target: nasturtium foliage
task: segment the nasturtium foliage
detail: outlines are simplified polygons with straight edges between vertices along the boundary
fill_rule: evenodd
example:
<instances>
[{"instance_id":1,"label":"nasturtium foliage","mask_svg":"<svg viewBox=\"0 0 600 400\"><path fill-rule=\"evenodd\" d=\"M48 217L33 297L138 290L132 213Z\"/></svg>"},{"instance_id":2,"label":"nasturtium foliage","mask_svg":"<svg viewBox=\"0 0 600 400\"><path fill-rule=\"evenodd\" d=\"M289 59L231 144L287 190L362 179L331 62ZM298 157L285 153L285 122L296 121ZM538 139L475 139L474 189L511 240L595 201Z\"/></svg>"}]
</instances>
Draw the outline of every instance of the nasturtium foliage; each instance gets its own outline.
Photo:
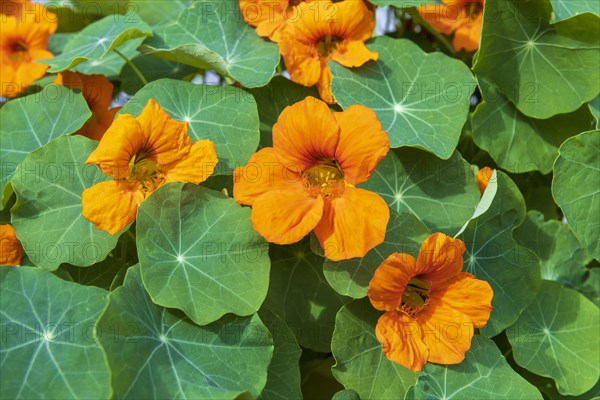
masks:
<instances>
[{"instance_id":1,"label":"nasturtium foliage","mask_svg":"<svg viewBox=\"0 0 600 400\"><path fill-rule=\"evenodd\" d=\"M17 203L12 209L12 223L28 257L36 265L49 270L56 270L62 262L86 268L105 259L108 253L115 247L118 237L98 229L82 215L82 194L84 190L107 179L95 165L85 165L86 159L96 146L96 142L81 136L62 136L29 154L19 166L11 182L17 196Z\"/></svg>"},{"instance_id":2,"label":"nasturtium foliage","mask_svg":"<svg viewBox=\"0 0 600 400\"><path fill-rule=\"evenodd\" d=\"M46 271L33 267L7 268L1 267L0 272L0 288L2 295L0 299L0 324L2 331L2 340L0 348L2 363L2 381L0 392L1 398L37 398L41 393L48 398L77 398L110 397L112 393L110 381L111 377L105 354L98 340L100 335L95 326L108 301L108 292L98 288L80 285L62 280Z\"/></svg>"},{"instance_id":3,"label":"nasturtium foliage","mask_svg":"<svg viewBox=\"0 0 600 400\"><path fill-rule=\"evenodd\" d=\"M139 267L135 266L128 270L124 285L111 292L108 305L98 324L98 330L102 332L100 340L105 350L112 373L112 384L116 398L203 398L226 399L246 395L256 398L266 384L268 367L273 354L273 341L269 332L256 314L248 317L227 316L209 325L198 326L188 319L153 303L144 288Z\"/></svg>"},{"instance_id":4,"label":"nasturtium foliage","mask_svg":"<svg viewBox=\"0 0 600 400\"><path fill-rule=\"evenodd\" d=\"M183 310L192 321L202 325L215 321L227 313L246 316L257 311L266 296L269 282L269 268L268 243L252 229L249 218L250 209L241 207L232 199L218 192L191 184L171 183L156 190L139 208L136 227L138 251L141 275L146 289L154 302L163 306Z\"/></svg>"},{"instance_id":5,"label":"nasturtium foliage","mask_svg":"<svg viewBox=\"0 0 600 400\"><path fill-rule=\"evenodd\" d=\"M600 368L597 361L600 357L600 348L597 335L600 328L600 309L582 295L574 290L564 287L559 283L544 280L537 297L523 313L515 325L511 326L507 331L508 338L511 343L515 360L521 366L539 375L550 377L555 380L559 392L564 395L580 395L591 389L600 377Z\"/></svg>"},{"instance_id":6,"label":"nasturtium foliage","mask_svg":"<svg viewBox=\"0 0 600 400\"><path fill-rule=\"evenodd\" d=\"M579 15L583 13L590 13L593 15L600 16L600 3L593 0L579 0L575 1L555 0L551 0L553 8L552 22L556 22Z\"/></svg>"}]
</instances>

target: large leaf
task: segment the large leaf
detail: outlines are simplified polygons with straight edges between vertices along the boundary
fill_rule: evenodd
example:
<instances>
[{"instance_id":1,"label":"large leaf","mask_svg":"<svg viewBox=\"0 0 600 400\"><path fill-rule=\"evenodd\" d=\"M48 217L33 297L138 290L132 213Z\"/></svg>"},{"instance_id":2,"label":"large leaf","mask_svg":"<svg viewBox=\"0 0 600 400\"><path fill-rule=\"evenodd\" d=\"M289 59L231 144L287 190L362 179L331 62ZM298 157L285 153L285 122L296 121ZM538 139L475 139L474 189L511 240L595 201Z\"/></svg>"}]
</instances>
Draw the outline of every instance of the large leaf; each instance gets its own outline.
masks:
<instances>
[{"instance_id":1,"label":"large leaf","mask_svg":"<svg viewBox=\"0 0 600 400\"><path fill-rule=\"evenodd\" d=\"M231 174L235 166L244 165L257 148L259 141L259 121L256 103L252 95L238 88L230 86L218 86L196 85L191 83L168 79L160 79L147 85L128 101L120 112L137 116L151 98L156 100L159 105L176 120L188 122L190 127L188 133L193 140L208 139L212 140L215 144L219 161L214 174Z\"/></svg>"},{"instance_id":2,"label":"large leaf","mask_svg":"<svg viewBox=\"0 0 600 400\"><path fill-rule=\"evenodd\" d=\"M211 0L199 0L182 12L174 23L157 28L154 37L147 41L142 51L156 56L183 63L202 69L211 69L226 77L239 81L244 87L258 87L266 85L273 76L280 59L276 44L267 42L258 36L251 27L241 17L238 0L223 0L217 3Z\"/></svg>"},{"instance_id":3,"label":"large leaf","mask_svg":"<svg viewBox=\"0 0 600 400\"><path fill-rule=\"evenodd\" d=\"M99 59L94 59L80 63L71 69L85 74L101 74L112 80L119 80L120 73L127 62L122 56L113 51L112 51ZM144 37L129 40L116 49L126 58L130 60L141 54L136 50L144 40Z\"/></svg>"},{"instance_id":4,"label":"large leaf","mask_svg":"<svg viewBox=\"0 0 600 400\"><path fill-rule=\"evenodd\" d=\"M423 148L444 159L450 158L456 147L470 108L470 97L475 87L475 81L468 67L462 62L438 53L425 54L416 44L408 40L379 37L368 44L371 50L379 53L379 60L370 62L359 68L348 69L334 62L328 64L333 74L332 89L335 98L342 107L346 108L354 104L362 104L371 108L375 111L390 139L391 147L409 146Z\"/></svg>"},{"instance_id":5,"label":"large leaf","mask_svg":"<svg viewBox=\"0 0 600 400\"><path fill-rule=\"evenodd\" d=\"M563 144L559 150L559 155L554 165L554 176L552 184L552 191L555 201L561 208L569 225L581 243L591 256L600 260L600 213L600 130L583 133L570 139Z\"/></svg>"},{"instance_id":6,"label":"large leaf","mask_svg":"<svg viewBox=\"0 0 600 400\"><path fill-rule=\"evenodd\" d=\"M68 41L61 54L53 58L43 61L46 64L50 65L48 72L59 72L70 69L83 62L92 60L99 61L109 53L129 40L146 37L151 35L151 28L134 13L123 15L116 14L108 16L87 26Z\"/></svg>"},{"instance_id":7,"label":"large leaf","mask_svg":"<svg viewBox=\"0 0 600 400\"><path fill-rule=\"evenodd\" d=\"M145 55L139 55L131 59L131 63L136 67L145 79L149 82L163 78L179 79L195 73L197 70L192 67L172 61ZM120 89L130 94L134 94L145 86L141 79L130 64L126 64L120 72L119 79L121 83Z\"/></svg>"},{"instance_id":8,"label":"large leaf","mask_svg":"<svg viewBox=\"0 0 600 400\"><path fill-rule=\"evenodd\" d=\"M42 146L58 136L73 133L79 129L91 115L90 111L85 100L81 94L61 85L48 85L40 92L10 101L0 108L0 140L2 144L0 148L0 155L2 162L0 181L0 191L2 198L2 207L6 202L4 187L14 173L19 163L24 160L28 153Z\"/></svg>"},{"instance_id":9,"label":"large leaf","mask_svg":"<svg viewBox=\"0 0 600 400\"><path fill-rule=\"evenodd\" d=\"M304 347L326 353L330 351L331 339L335 323L335 316L339 309L350 299L338 294L329 286L323 274L323 258L316 255L310 250L310 244L308 238L295 244L284 246L272 245L270 255L272 260L269 291L264 305L281 317L295 333L300 344Z\"/></svg>"},{"instance_id":10,"label":"large leaf","mask_svg":"<svg viewBox=\"0 0 600 400\"><path fill-rule=\"evenodd\" d=\"M32 262L45 269L54 270L63 262L83 267L87 267L105 259L107 255L116 245L118 237L98 229L82 215L82 194L85 189L107 179L95 165L85 165L86 158L98 146L96 142L81 136L64 136L56 139L32 153L20 164L11 182L19 200L12 210L12 221L19 239Z\"/></svg>"},{"instance_id":11,"label":"large leaf","mask_svg":"<svg viewBox=\"0 0 600 400\"><path fill-rule=\"evenodd\" d=\"M452 398L461 399L528 400L542 400L542 394L533 386L512 369L492 340L476 334L472 339L471 348L467 353L464 361L457 365L445 365L427 364L419 377L414 390L414 400L450 399Z\"/></svg>"},{"instance_id":12,"label":"large leaf","mask_svg":"<svg viewBox=\"0 0 600 400\"><path fill-rule=\"evenodd\" d=\"M0 324L2 328L2 340L0 344L0 354L2 369L2 382L0 386L0 397L4 399L29 399L42 397L59 399L74 398L110 398L112 393L110 382L110 372L94 326L107 303L107 292L99 288L87 287L64 281L49 272L30 267L10 268L0 268Z\"/></svg>"},{"instance_id":13,"label":"large leaf","mask_svg":"<svg viewBox=\"0 0 600 400\"><path fill-rule=\"evenodd\" d=\"M416 256L424 239L430 234L427 228L413 215L406 213L398 214L392 210L384 242L369 251L365 257L336 262L327 259L323 266L325 276L330 285L340 294L356 298L361 298L365 296L370 282L377 267L389 256L395 252L412 254Z\"/></svg>"},{"instance_id":14,"label":"large leaf","mask_svg":"<svg viewBox=\"0 0 600 400\"><path fill-rule=\"evenodd\" d=\"M487 336L494 336L515 322L521 313L533 299L541 281L539 260L531 250L517 244L512 235L513 230L521 224L525 217L525 203L516 185L502 172L496 171L497 185L497 192L489 208L485 213L471 221L459 238L463 240L466 246L464 271L471 273L477 278L488 282L492 287L494 294L492 301L493 310L488 323L481 333Z\"/></svg>"},{"instance_id":15,"label":"large leaf","mask_svg":"<svg viewBox=\"0 0 600 400\"><path fill-rule=\"evenodd\" d=\"M181 309L196 323L205 324L215 321L225 314L249 315L257 311L268 293L269 267L268 245L254 230L250 222L250 209L241 207L232 199L220 193L191 184L171 183L160 188L139 206L137 222L137 246L144 285L154 302L162 306Z\"/></svg>"},{"instance_id":16,"label":"large leaf","mask_svg":"<svg viewBox=\"0 0 600 400\"><path fill-rule=\"evenodd\" d=\"M102 332L101 343L105 349L112 372L115 397L136 399L145 398L175 398L232 399L243 394L255 399L263 388L267 379L267 369L273 353L272 339L268 331L257 316L239 317L228 316L210 325L202 327L196 325L186 318L179 317L168 310L153 304L143 288L139 266L128 269L124 285L111 293L109 305L98 323L98 330Z\"/></svg>"},{"instance_id":17,"label":"large leaf","mask_svg":"<svg viewBox=\"0 0 600 400\"><path fill-rule=\"evenodd\" d=\"M575 112L557 115L549 119L541 120L530 118L523 114L499 92L489 85L484 85L483 92L485 100L477 108L472 118L473 141L478 146L490 154L498 166L512 173L520 173L532 171L539 171L544 174L551 172L554 161L558 154L558 149L565 140L572 136L590 129L590 123L592 119L588 106L584 105Z\"/></svg>"},{"instance_id":18,"label":"large leaf","mask_svg":"<svg viewBox=\"0 0 600 400\"><path fill-rule=\"evenodd\" d=\"M259 398L265 400L275 400L280 399L285 400L302 398L300 383L301 379L299 365L299 361L302 351L298 344L294 338L294 334L281 318L269 311L265 310L260 310L259 315L273 338L274 350L273 357L269 366L268 371L267 382Z\"/></svg>"},{"instance_id":19,"label":"large leaf","mask_svg":"<svg viewBox=\"0 0 600 400\"><path fill-rule=\"evenodd\" d=\"M394 151L390 151L385 159L379 163L373 175L362 187L381 195L391 208L400 213L405 212L415 215L431 232L438 231L454 235L472 215L480 199L480 193L474 179L469 164L463 160L458 152L454 152L450 159L445 161L423 151L415 149L402 149Z\"/></svg>"},{"instance_id":20,"label":"large leaf","mask_svg":"<svg viewBox=\"0 0 600 400\"><path fill-rule=\"evenodd\" d=\"M535 300L525 311L514 326L510 327L507 331L508 338L511 343L515 360L521 366L539 375L550 377L556 381L559 392L564 395L580 395L591 389L600 377L600 368L598 364L600 357L600 345L597 340L600 329L600 310L582 295L571 289L562 287L558 282L544 281Z\"/></svg>"},{"instance_id":21,"label":"large leaf","mask_svg":"<svg viewBox=\"0 0 600 400\"><path fill-rule=\"evenodd\" d=\"M552 22L555 22L585 13L593 13L600 16L600 3L595 0L577 0L573 1L565 0L551 0L553 8Z\"/></svg>"},{"instance_id":22,"label":"large leaf","mask_svg":"<svg viewBox=\"0 0 600 400\"><path fill-rule=\"evenodd\" d=\"M332 369L334 377L348 389L352 389L363 399L394 400L403 399L409 388L415 384L418 375L406 368L387 359L383 353L382 346L375 336L375 326L381 313L373 308L367 298L351 302L342 308L337 315L332 347L333 354L337 362Z\"/></svg>"},{"instance_id":23,"label":"large leaf","mask_svg":"<svg viewBox=\"0 0 600 400\"><path fill-rule=\"evenodd\" d=\"M557 114L572 112L597 96L600 91L600 45L600 25L596 16L588 13L551 25L550 20L552 9L549 0L486 0L484 10L483 26L481 44L476 62L473 68L478 77L484 78L498 85L501 91L525 115L540 119L545 119Z\"/></svg>"},{"instance_id":24,"label":"large leaf","mask_svg":"<svg viewBox=\"0 0 600 400\"><path fill-rule=\"evenodd\" d=\"M130 5L134 5L135 10L145 22L154 26L162 25L171 23L177 19L178 15L193 3L193 0L170 0L167 8L161 1L155 1L131 2Z\"/></svg>"}]
</instances>

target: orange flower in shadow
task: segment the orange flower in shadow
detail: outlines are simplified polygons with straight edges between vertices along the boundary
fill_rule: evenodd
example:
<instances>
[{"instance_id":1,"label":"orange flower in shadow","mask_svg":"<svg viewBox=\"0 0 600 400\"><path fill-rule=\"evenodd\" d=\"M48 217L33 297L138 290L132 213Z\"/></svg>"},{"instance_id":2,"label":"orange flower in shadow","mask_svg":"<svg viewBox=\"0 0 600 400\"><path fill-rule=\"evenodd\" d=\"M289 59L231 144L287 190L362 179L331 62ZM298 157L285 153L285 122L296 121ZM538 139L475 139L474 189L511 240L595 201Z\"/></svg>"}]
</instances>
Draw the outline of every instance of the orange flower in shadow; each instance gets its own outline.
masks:
<instances>
[{"instance_id":1,"label":"orange flower in shadow","mask_svg":"<svg viewBox=\"0 0 600 400\"><path fill-rule=\"evenodd\" d=\"M480 193L482 196L490 181L493 174L494 170L486 166L479 170L476 176L476 180L479 187Z\"/></svg>"},{"instance_id":2,"label":"orange flower in shadow","mask_svg":"<svg viewBox=\"0 0 600 400\"><path fill-rule=\"evenodd\" d=\"M475 279L470 273L461 272L463 264L464 243L457 239L453 239L441 233L434 233L423 243L417 259L407 254L394 253L379 266L371 280L367 294L373 306L377 309L385 312L378 321L376 328L376 336L382 344L384 353L387 358L414 371L419 371L428 362L444 364L458 364L463 360L466 352L470 347L475 328L481 328L487 323L492 309L491 304L493 292L488 282Z\"/></svg>"},{"instance_id":3,"label":"orange flower in shadow","mask_svg":"<svg viewBox=\"0 0 600 400\"><path fill-rule=\"evenodd\" d=\"M112 103L113 85L104 75L87 75L77 72L65 71L57 76L54 82L75 89L81 90L83 96L92 112L92 116L77 133L93 140L100 140L105 132L111 125L117 112L119 111L121 107L109 108Z\"/></svg>"},{"instance_id":4,"label":"orange flower in shadow","mask_svg":"<svg viewBox=\"0 0 600 400\"><path fill-rule=\"evenodd\" d=\"M480 42L483 18L483 8L484 0L442 0L443 4L433 4L417 7L422 18L426 21L435 29L441 33L448 35L454 33L453 46L456 51L463 49L470 52L477 50Z\"/></svg>"},{"instance_id":5,"label":"orange flower in shadow","mask_svg":"<svg viewBox=\"0 0 600 400\"><path fill-rule=\"evenodd\" d=\"M374 112L361 105L354 105L342 112L331 112L325 103L313 97L308 98L284 109L273 129L273 147L264 148L253 155L245 167L237 168L234 173L234 197L238 203L253 206L251 220L256 231L272 243L289 244L300 240L313 230L318 238L327 258L337 260L364 256L370 249L383 242L390 213L386 202L378 195L354 186L369 179L376 166L389 150L389 140Z\"/></svg>"},{"instance_id":6,"label":"orange flower in shadow","mask_svg":"<svg viewBox=\"0 0 600 400\"><path fill-rule=\"evenodd\" d=\"M1 58L0 73L2 80L1 96L12 98L23 92L30 84L44 75L49 66L37 62L38 60L52 58L53 54L47 50L50 35L56 31L58 19L55 14L48 12L42 4L22 4L15 15L2 15L2 27L0 35L0 46Z\"/></svg>"},{"instance_id":7,"label":"orange flower in shadow","mask_svg":"<svg viewBox=\"0 0 600 400\"><path fill-rule=\"evenodd\" d=\"M193 143L188 135L188 124L174 120L151 98L140 115L136 118L128 114L120 114L106 132L95 151L90 154L86 163L98 165L104 174L115 179L99 183L84 191L82 197L82 214L98 228L113 234L117 233L135 220L139 204L157 188L168 182L192 182L197 184L207 179L212 173L217 163L217 158L214 143L209 140L200 140Z\"/></svg>"},{"instance_id":8,"label":"orange flower in shadow","mask_svg":"<svg viewBox=\"0 0 600 400\"><path fill-rule=\"evenodd\" d=\"M374 14L362 1L347 1L335 3L327 0L298 4L298 19L293 23L289 22L279 43L279 47L292 81L296 82L305 86L311 86L317 84L321 98L331 104L335 103L331 89L332 74L326 62L332 60L346 67L358 67L369 61L378 59L378 53L372 52L363 43L371 37L374 27Z\"/></svg>"},{"instance_id":9,"label":"orange flower in shadow","mask_svg":"<svg viewBox=\"0 0 600 400\"><path fill-rule=\"evenodd\" d=\"M0 225L0 266L20 266L22 257L22 247L16 236L14 229L10 224Z\"/></svg>"},{"instance_id":10,"label":"orange flower in shadow","mask_svg":"<svg viewBox=\"0 0 600 400\"><path fill-rule=\"evenodd\" d=\"M250 25L256 27L255 32L262 37L266 37L275 42L279 42L286 27L288 21L294 22L298 16L297 6L303 2L308 3L314 0L240 0L240 9L245 21Z\"/></svg>"}]
</instances>

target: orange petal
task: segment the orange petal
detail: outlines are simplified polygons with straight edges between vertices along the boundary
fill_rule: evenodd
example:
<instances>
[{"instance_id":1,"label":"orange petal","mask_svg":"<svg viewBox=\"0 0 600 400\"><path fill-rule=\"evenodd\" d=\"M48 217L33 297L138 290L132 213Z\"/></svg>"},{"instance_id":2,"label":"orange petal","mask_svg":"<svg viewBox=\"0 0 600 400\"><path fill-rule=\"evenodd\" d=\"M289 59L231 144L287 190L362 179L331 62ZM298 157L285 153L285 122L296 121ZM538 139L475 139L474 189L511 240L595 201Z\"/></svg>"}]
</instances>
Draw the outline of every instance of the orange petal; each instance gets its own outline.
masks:
<instances>
[{"instance_id":1,"label":"orange petal","mask_svg":"<svg viewBox=\"0 0 600 400\"><path fill-rule=\"evenodd\" d=\"M206 180L213 172L218 161L214 143L209 140L200 140L193 143L189 152L185 157L169 165L163 166L162 171L166 176L166 182L190 182L198 184Z\"/></svg>"},{"instance_id":2,"label":"orange petal","mask_svg":"<svg viewBox=\"0 0 600 400\"><path fill-rule=\"evenodd\" d=\"M117 179L126 178L129 173L129 163L133 155L146 146L145 137L142 133L140 125L137 119L128 114L120 114L105 133L97 148L89 156L86 163L99 165L103 173Z\"/></svg>"},{"instance_id":3,"label":"orange petal","mask_svg":"<svg viewBox=\"0 0 600 400\"><path fill-rule=\"evenodd\" d=\"M331 84L333 77L330 69L325 64L322 68L321 73L319 80L317 84L317 88L319 92L319 96L328 104L335 104L337 103L335 99L331 88Z\"/></svg>"},{"instance_id":4,"label":"orange petal","mask_svg":"<svg viewBox=\"0 0 600 400\"><path fill-rule=\"evenodd\" d=\"M332 53L332 59L342 65L349 68L362 66L362 65L371 60L378 60L378 53L370 51L362 41L351 41L339 47Z\"/></svg>"},{"instance_id":5,"label":"orange petal","mask_svg":"<svg viewBox=\"0 0 600 400\"><path fill-rule=\"evenodd\" d=\"M257 198L267 192L274 189L284 189L289 186L302 185L302 178L298 171L294 171L286 168L279 161L272 146L262 149L251 156L246 166L237 168L234 172L234 198L239 204L252 205Z\"/></svg>"},{"instance_id":6,"label":"orange petal","mask_svg":"<svg viewBox=\"0 0 600 400\"><path fill-rule=\"evenodd\" d=\"M452 308L466 315L476 328L482 328L488 322L492 308L491 303L493 296L493 291L490 285L486 281L475 279L471 274L463 272L450 279L450 280L439 285L432 287L431 297L431 301L443 303L447 307Z\"/></svg>"},{"instance_id":7,"label":"orange petal","mask_svg":"<svg viewBox=\"0 0 600 400\"><path fill-rule=\"evenodd\" d=\"M480 190L482 196L490 181L491 177L493 173L493 169L490 168L486 166L479 170L476 176L476 180Z\"/></svg>"},{"instance_id":8,"label":"orange petal","mask_svg":"<svg viewBox=\"0 0 600 400\"><path fill-rule=\"evenodd\" d=\"M420 371L427 362L429 350L423 341L423 335L420 327L418 323L406 315L395 311L390 311L382 315L379 319L376 326L376 337L382 344L384 354L389 359L413 371Z\"/></svg>"},{"instance_id":9,"label":"orange petal","mask_svg":"<svg viewBox=\"0 0 600 400\"><path fill-rule=\"evenodd\" d=\"M341 112L334 113L341 130L339 142L335 153L335 157L345 175L346 180L354 185L367 181L377 165L385 156L389 150L389 140L376 115L371 109L361 105L354 105Z\"/></svg>"},{"instance_id":10,"label":"orange petal","mask_svg":"<svg viewBox=\"0 0 600 400\"><path fill-rule=\"evenodd\" d=\"M453 41L453 46L456 51L463 49L469 52L476 51L479 47L481 37L482 25L483 21L480 13L474 21L469 20L456 29Z\"/></svg>"},{"instance_id":11,"label":"orange petal","mask_svg":"<svg viewBox=\"0 0 600 400\"><path fill-rule=\"evenodd\" d=\"M462 25L465 18L468 18L462 7L458 4L452 4L448 5L444 4L428 4L430 5L419 6L417 9L421 17L437 31L444 34L449 35L456 29Z\"/></svg>"},{"instance_id":12,"label":"orange petal","mask_svg":"<svg viewBox=\"0 0 600 400\"><path fill-rule=\"evenodd\" d=\"M386 229L390 214L388 206L380 196L367 190L351 187L347 187L341 197L330 199L325 206L323 218L315 229L315 233L318 238L327 258L336 261L357 257L364 257L369 250L382 243L385 237Z\"/></svg>"},{"instance_id":13,"label":"orange petal","mask_svg":"<svg viewBox=\"0 0 600 400\"><path fill-rule=\"evenodd\" d=\"M422 245L417 260L417 268L421 277L428 282L443 282L453 277L461 272L463 264L463 254L465 250L465 245L461 240L452 238L442 233L434 233L427 238Z\"/></svg>"},{"instance_id":14,"label":"orange petal","mask_svg":"<svg viewBox=\"0 0 600 400\"><path fill-rule=\"evenodd\" d=\"M92 75L88 75L77 72L65 71L62 74L62 84L64 85L81 91L90 109L95 113L107 110L112 103L113 86L106 76L96 74Z\"/></svg>"},{"instance_id":15,"label":"orange petal","mask_svg":"<svg viewBox=\"0 0 600 400\"><path fill-rule=\"evenodd\" d=\"M170 164L182 158L187 154L192 143L188 135L188 124L185 122L179 122L171 118L169 114L163 110L160 106L154 99L150 99L137 119L140 125L148 147L145 150L149 152L149 156L159 164L165 165Z\"/></svg>"},{"instance_id":16,"label":"orange petal","mask_svg":"<svg viewBox=\"0 0 600 400\"><path fill-rule=\"evenodd\" d=\"M296 40L296 36L288 32L284 34L279 42L279 50L284 60L287 69L290 75L292 81L305 86L312 86L318 83L324 66L313 47L301 43Z\"/></svg>"},{"instance_id":17,"label":"orange petal","mask_svg":"<svg viewBox=\"0 0 600 400\"><path fill-rule=\"evenodd\" d=\"M17 266L21 265L22 253L23 249L16 236L14 228L8 224L2 224L0 227L0 266Z\"/></svg>"},{"instance_id":18,"label":"orange petal","mask_svg":"<svg viewBox=\"0 0 600 400\"><path fill-rule=\"evenodd\" d=\"M103 137L105 132L111 125L114 120L116 114L122 107L117 107L112 109L101 111L93 112L91 117L86 122L83 127L78 130L77 134L84 136L90 139L99 141Z\"/></svg>"},{"instance_id":19,"label":"orange petal","mask_svg":"<svg viewBox=\"0 0 600 400\"><path fill-rule=\"evenodd\" d=\"M82 195L82 215L91 222L95 224L96 228L104 230L113 235L120 231L135 220L138 206L144 199L143 193L137 190L137 184L120 181L111 180L99 183L85 190Z\"/></svg>"},{"instance_id":20,"label":"orange petal","mask_svg":"<svg viewBox=\"0 0 600 400\"><path fill-rule=\"evenodd\" d=\"M374 276L370 282L367 294L373 306L377 309L383 311L389 311L396 310L401 303L402 296L407 285L410 280L416 273L416 262L415 258L408 254L402 253L392 253L375 271Z\"/></svg>"},{"instance_id":21,"label":"orange petal","mask_svg":"<svg viewBox=\"0 0 600 400\"><path fill-rule=\"evenodd\" d=\"M256 199L252 209L251 220L256 231L271 243L282 244L289 244L294 243L302 239L317 225L323 214L323 197L312 197L301 187L294 190L282 190L278 189L269 191Z\"/></svg>"},{"instance_id":22,"label":"orange petal","mask_svg":"<svg viewBox=\"0 0 600 400\"><path fill-rule=\"evenodd\" d=\"M339 136L340 128L328 106L322 101L310 96L303 100L285 108L281 113L277 122L273 127L273 146L276 156L285 167L294 171L303 171L308 169L324 159L333 159Z\"/></svg>"}]
</instances>

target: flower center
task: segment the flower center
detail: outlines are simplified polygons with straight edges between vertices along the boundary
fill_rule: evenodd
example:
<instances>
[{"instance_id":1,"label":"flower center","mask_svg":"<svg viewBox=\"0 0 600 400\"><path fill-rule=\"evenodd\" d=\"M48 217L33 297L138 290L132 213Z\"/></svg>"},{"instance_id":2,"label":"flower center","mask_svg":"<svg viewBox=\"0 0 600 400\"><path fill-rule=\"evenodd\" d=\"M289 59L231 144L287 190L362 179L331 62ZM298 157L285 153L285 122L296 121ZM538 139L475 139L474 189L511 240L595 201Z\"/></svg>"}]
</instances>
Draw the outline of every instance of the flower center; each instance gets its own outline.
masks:
<instances>
[{"instance_id":1,"label":"flower center","mask_svg":"<svg viewBox=\"0 0 600 400\"><path fill-rule=\"evenodd\" d=\"M338 37L330 35L326 35L318 40L316 44L316 48L318 53L320 57L328 57L337 47L342 40Z\"/></svg>"},{"instance_id":2,"label":"flower center","mask_svg":"<svg viewBox=\"0 0 600 400\"><path fill-rule=\"evenodd\" d=\"M9 44L9 49L10 59L13 64L20 64L29 57L27 43L22 40L18 39Z\"/></svg>"},{"instance_id":3,"label":"flower center","mask_svg":"<svg viewBox=\"0 0 600 400\"><path fill-rule=\"evenodd\" d=\"M413 317L418 312L428 304L429 296L429 284L416 278L412 278L405 289L402 297L401 304L398 308L398 311L401 311Z\"/></svg>"},{"instance_id":4,"label":"flower center","mask_svg":"<svg viewBox=\"0 0 600 400\"><path fill-rule=\"evenodd\" d=\"M165 177L159 170L156 162L140 154L136 154L130 159L129 166L129 173L128 180L137 182L140 190L147 192L155 190L164 183Z\"/></svg>"},{"instance_id":5,"label":"flower center","mask_svg":"<svg viewBox=\"0 0 600 400\"><path fill-rule=\"evenodd\" d=\"M331 196L338 197L344 192L345 184L344 175L340 167L335 160L328 160L314 166L303 173L304 186L309 192L315 196L320 195L327 197Z\"/></svg>"}]
</instances>

